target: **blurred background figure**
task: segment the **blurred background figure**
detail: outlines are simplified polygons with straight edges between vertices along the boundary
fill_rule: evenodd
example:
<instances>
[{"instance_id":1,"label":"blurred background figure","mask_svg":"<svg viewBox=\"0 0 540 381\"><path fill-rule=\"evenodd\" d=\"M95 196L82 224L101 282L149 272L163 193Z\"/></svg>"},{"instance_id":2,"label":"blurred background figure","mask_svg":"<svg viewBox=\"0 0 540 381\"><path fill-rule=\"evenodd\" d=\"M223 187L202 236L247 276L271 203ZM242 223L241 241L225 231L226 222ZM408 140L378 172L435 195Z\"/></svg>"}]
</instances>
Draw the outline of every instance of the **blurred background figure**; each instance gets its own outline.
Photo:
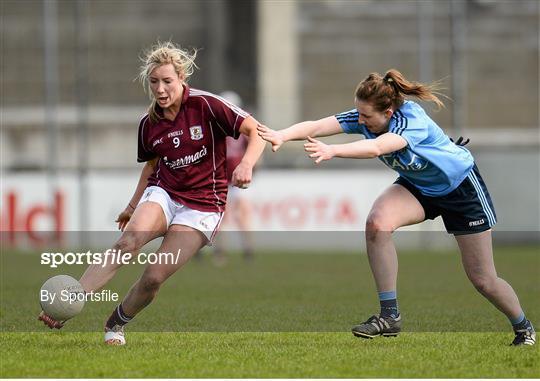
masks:
<instances>
[{"instance_id":1,"label":"blurred background figure","mask_svg":"<svg viewBox=\"0 0 540 381\"><path fill-rule=\"evenodd\" d=\"M216 241L214 248L214 263L218 266L222 266L226 264L227 260L226 254L229 249L229 244L228 239L231 234L230 231L237 231L240 236L240 242L242 255L244 260L251 260L253 257L253 235L251 232L252 210L249 197L246 195L247 189L242 189L232 186L232 173L241 161L247 147L247 139L242 135L237 139L229 137L226 139L227 147L227 173L229 185L227 207L222 224L221 229L229 232L221 235ZM241 108L244 106L241 98L235 91L223 91L220 96Z\"/></svg>"}]
</instances>

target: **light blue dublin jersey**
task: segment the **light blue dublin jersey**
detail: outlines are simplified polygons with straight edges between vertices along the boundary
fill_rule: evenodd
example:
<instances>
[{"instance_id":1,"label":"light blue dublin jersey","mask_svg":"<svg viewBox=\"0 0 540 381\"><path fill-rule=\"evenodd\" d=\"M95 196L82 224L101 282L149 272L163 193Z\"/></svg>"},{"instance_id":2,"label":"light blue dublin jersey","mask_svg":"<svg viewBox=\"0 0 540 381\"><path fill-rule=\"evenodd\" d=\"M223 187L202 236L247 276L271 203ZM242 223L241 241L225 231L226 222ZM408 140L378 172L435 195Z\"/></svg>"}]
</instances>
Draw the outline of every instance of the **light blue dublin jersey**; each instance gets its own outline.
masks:
<instances>
[{"instance_id":1,"label":"light blue dublin jersey","mask_svg":"<svg viewBox=\"0 0 540 381\"><path fill-rule=\"evenodd\" d=\"M389 132L399 135L407 141L408 145L399 151L379 156L383 163L396 171L404 178L417 187L421 193L427 196L443 196L454 190L467 176L474 164L474 160L470 152L465 147L455 145L442 130L425 112L421 106L412 101L405 101L401 107L395 111L389 123ZM373 139L380 136L370 132L364 124L359 124L359 112L354 109L335 115L345 133L358 133L363 135L368 139Z\"/></svg>"}]
</instances>

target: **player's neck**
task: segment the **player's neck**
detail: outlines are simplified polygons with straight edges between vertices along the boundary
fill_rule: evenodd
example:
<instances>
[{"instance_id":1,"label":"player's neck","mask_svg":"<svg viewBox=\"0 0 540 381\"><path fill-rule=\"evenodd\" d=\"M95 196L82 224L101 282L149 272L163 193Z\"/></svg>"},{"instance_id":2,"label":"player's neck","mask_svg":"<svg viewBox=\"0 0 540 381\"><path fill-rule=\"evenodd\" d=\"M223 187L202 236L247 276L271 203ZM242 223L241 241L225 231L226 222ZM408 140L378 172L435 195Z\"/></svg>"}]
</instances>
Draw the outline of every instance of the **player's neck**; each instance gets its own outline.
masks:
<instances>
[{"instance_id":1,"label":"player's neck","mask_svg":"<svg viewBox=\"0 0 540 381\"><path fill-rule=\"evenodd\" d=\"M172 105L165 109L163 109L163 116L167 119L173 121L174 121L181 107L182 95L180 95L177 102L173 103Z\"/></svg>"}]
</instances>

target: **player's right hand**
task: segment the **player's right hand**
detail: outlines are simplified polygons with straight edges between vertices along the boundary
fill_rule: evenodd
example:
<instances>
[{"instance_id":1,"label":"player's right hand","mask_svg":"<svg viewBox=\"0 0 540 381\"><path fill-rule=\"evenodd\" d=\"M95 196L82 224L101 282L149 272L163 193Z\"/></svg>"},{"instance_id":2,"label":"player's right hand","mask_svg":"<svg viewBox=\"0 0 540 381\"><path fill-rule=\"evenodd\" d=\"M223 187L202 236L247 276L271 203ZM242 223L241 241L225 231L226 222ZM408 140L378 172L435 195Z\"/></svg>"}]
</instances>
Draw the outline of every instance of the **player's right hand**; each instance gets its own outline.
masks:
<instances>
[{"instance_id":1,"label":"player's right hand","mask_svg":"<svg viewBox=\"0 0 540 381\"><path fill-rule=\"evenodd\" d=\"M51 329L55 329L53 328L59 329L63 327L64 323L65 322L60 322L45 314L42 310L38 317L38 320L43 321L43 323L49 327Z\"/></svg>"},{"instance_id":2,"label":"player's right hand","mask_svg":"<svg viewBox=\"0 0 540 381\"><path fill-rule=\"evenodd\" d=\"M134 211L130 206L127 206L124 211L121 212L115 221L116 223L117 221L118 225L119 230L124 231L124 230L128 223Z\"/></svg>"},{"instance_id":3,"label":"player's right hand","mask_svg":"<svg viewBox=\"0 0 540 381\"><path fill-rule=\"evenodd\" d=\"M257 127L259 136L264 140L272 144L272 151L275 152L279 149L284 142L283 135L280 131L276 131L269 128L259 123Z\"/></svg>"}]
</instances>

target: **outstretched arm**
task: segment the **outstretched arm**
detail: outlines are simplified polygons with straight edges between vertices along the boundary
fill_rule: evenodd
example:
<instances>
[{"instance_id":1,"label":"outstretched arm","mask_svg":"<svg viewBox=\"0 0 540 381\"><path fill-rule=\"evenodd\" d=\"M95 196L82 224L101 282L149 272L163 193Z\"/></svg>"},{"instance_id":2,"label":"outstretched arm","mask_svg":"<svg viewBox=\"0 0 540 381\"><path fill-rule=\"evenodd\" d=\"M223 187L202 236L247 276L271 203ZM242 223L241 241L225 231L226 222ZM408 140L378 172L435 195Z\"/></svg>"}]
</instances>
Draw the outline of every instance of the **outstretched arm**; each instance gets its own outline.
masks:
<instances>
[{"instance_id":1,"label":"outstretched arm","mask_svg":"<svg viewBox=\"0 0 540 381\"><path fill-rule=\"evenodd\" d=\"M248 143L245 154L240 162L233 172L232 177L232 185L241 188L247 188L251 181L253 168L259 159L265 147L265 141L258 135L257 128L259 124L254 118L250 116L243 121L239 129L240 132L248 137Z\"/></svg>"},{"instance_id":2,"label":"outstretched arm","mask_svg":"<svg viewBox=\"0 0 540 381\"><path fill-rule=\"evenodd\" d=\"M318 140L312 138L308 138L309 142L304 145L305 151L309 153L309 157L315 159L315 163L318 164L322 161L329 160L335 157L364 159L371 158L397 151L407 146L407 141L402 137L393 133L386 133L374 139L366 139L350 143L342 144L328 145Z\"/></svg>"},{"instance_id":3,"label":"outstretched arm","mask_svg":"<svg viewBox=\"0 0 540 381\"><path fill-rule=\"evenodd\" d=\"M285 129L277 131L262 125L258 126L259 135L265 140L272 144L272 149L274 152L278 150L284 142L295 140L304 140L309 137L320 137L333 135L344 132L335 116L330 116L325 118L314 121L306 121L295 124Z\"/></svg>"}]
</instances>

